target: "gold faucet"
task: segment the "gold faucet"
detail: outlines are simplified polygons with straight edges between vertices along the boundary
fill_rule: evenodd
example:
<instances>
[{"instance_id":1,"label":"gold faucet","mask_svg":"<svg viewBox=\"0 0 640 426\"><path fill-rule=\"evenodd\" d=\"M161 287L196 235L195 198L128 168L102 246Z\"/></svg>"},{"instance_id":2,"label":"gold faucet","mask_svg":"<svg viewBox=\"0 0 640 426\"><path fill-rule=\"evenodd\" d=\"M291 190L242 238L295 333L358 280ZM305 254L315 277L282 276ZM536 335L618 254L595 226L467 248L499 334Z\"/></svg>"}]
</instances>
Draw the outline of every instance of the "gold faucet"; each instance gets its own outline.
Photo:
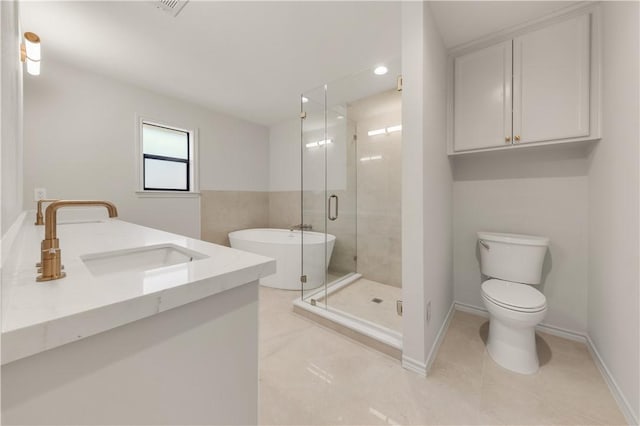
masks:
<instances>
[{"instance_id":1,"label":"gold faucet","mask_svg":"<svg viewBox=\"0 0 640 426\"><path fill-rule=\"evenodd\" d=\"M48 202L52 202L59 201L56 199L42 199L37 201L37 212L35 225L44 225L42 210L42 203Z\"/></svg>"},{"instance_id":2,"label":"gold faucet","mask_svg":"<svg viewBox=\"0 0 640 426\"><path fill-rule=\"evenodd\" d=\"M35 226L44 225L42 210L42 204L46 202L54 202L59 200L57 199L42 199L37 201L37 209L36 222L33 224L37 225ZM35 267L39 268L37 272L41 272L41 262L37 262ZM64 269L64 266L61 266L62 269Z\"/></svg>"},{"instance_id":3,"label":"gold faucet","mask_svg":"<svg viewBox=\"0 0 640 426\"><path fill-rule=\"evenodd\" d=\"M47 208L45 212L45 227L44 238L41 244L41 261L42 273L35 280L39 282L54 280L65 277L66 273L61 271L61 251L59 247L59 241L57 237L57 213L58 209L66 207L85 206L103 206L108 210L109 218L117 217L117 208L113 203L106 201L78 200L59 200L51 203Z\"/></svg>"}]
</instances>

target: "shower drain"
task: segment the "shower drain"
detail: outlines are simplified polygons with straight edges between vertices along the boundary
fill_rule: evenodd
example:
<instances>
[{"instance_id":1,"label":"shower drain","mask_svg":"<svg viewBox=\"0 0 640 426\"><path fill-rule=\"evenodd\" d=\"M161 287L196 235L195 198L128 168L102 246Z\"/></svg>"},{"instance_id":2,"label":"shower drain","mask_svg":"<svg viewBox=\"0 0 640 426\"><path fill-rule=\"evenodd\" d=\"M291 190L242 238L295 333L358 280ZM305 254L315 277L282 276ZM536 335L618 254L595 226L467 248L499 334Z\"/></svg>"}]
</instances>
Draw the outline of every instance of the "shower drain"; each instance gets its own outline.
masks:
<instances>
[{"instance_id":1,"label":"shower drain","mask_svg":"<svg viewBox=\"0 0 640 426\"><path fill-rule=\"evenodd\" d=\"M371 301L375 303L379 304L383 302L383 299L377 298L373 298Z\"/></svg>"}]
</instances>

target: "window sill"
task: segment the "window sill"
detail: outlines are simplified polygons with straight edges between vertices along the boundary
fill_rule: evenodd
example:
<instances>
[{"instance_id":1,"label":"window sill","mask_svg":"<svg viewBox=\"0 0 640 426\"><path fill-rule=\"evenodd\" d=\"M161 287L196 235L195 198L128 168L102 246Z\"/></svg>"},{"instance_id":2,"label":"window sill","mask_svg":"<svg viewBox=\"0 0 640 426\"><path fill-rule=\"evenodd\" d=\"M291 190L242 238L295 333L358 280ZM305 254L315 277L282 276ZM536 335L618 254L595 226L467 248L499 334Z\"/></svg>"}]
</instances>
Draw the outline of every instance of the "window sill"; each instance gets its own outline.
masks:
<instances>
[{"instance_id":1,"label":"window sill","mask_svg":"<svg viewBox=\"0 0 640 426\"><path fill-rule=\"evenodd\" d=\"M137 197L142 198L196 198L200 197L200 191L190 192L166 191L135 191Z\"/></svg>"}]
</instances>

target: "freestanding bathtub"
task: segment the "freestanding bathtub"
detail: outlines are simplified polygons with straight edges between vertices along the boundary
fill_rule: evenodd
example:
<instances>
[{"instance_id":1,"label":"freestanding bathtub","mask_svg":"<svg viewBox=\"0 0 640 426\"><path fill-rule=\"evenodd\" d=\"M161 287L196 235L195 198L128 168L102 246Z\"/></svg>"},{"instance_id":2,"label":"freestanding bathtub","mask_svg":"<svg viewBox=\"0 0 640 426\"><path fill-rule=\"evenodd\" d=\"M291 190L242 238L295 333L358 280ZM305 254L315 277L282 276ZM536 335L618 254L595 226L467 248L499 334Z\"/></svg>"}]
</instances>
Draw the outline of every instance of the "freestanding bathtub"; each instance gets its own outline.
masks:
<instances>
[{"instance_id":1,"label":"freestanding bathtub","mask_svg":"<svg viewBox=\"0 0 640 426\"><path fill-rule=\"evenodd\" d=\"M327 264L331 257L335 242L335 235L306 231L302 232L297 230L293 231L282 229L247 229L232 232L228 234L232 248L246 251L276 259L276 273L260 279L260 285L276 288L290 290L301 290L300 276L302 271L301 264L301 241L304 240L304 273L307 277L307 281L304 286L305 290L319 287L323 284L326 270L324 252L326 236Z\"/></svg>"}]
</instances>

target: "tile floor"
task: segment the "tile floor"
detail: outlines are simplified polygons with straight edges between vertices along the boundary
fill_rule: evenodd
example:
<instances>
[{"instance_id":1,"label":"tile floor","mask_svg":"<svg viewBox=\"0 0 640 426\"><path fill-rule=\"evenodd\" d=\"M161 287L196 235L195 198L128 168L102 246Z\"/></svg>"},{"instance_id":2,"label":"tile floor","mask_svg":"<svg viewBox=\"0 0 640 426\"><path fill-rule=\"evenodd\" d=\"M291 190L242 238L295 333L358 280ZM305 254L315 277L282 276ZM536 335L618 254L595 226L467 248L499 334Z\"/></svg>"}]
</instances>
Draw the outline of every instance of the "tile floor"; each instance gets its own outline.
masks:
<instances>
[{"instance_id":1,"label":"tile floor","mask_svg":"<svg viewBox=\"0 0 640 426\"><path fill-rule=\"evenodd\" d=\"M401 299L401 288L384 284L364 278L361 278L356 281L329 295L327 302L331 307L377 324L395 331L402 332L402 317L397 314L396 307L396 300ZM381 303L372 302L373 298L383 299Z\"/></svg>"},{"instance_id":2,"label":"tile floor","mask_svg":"<svg viewBox=\"0 0 640 426\"><path fill-rule=\"evenodd\" d=\"M305 425L338 424L361 425L392 424L567 424L624 424L624 420L584 345L545 334L538 335L542 369L535 375L521 376L502 369L491 360L484 347L488 322L484 318L460 312L456 312L427 379L403 369L398 361L359 344L293 313L290 302L299 294L262 287L260 294L260 423L266 425Z\"/></svg>"}]
</instances>

